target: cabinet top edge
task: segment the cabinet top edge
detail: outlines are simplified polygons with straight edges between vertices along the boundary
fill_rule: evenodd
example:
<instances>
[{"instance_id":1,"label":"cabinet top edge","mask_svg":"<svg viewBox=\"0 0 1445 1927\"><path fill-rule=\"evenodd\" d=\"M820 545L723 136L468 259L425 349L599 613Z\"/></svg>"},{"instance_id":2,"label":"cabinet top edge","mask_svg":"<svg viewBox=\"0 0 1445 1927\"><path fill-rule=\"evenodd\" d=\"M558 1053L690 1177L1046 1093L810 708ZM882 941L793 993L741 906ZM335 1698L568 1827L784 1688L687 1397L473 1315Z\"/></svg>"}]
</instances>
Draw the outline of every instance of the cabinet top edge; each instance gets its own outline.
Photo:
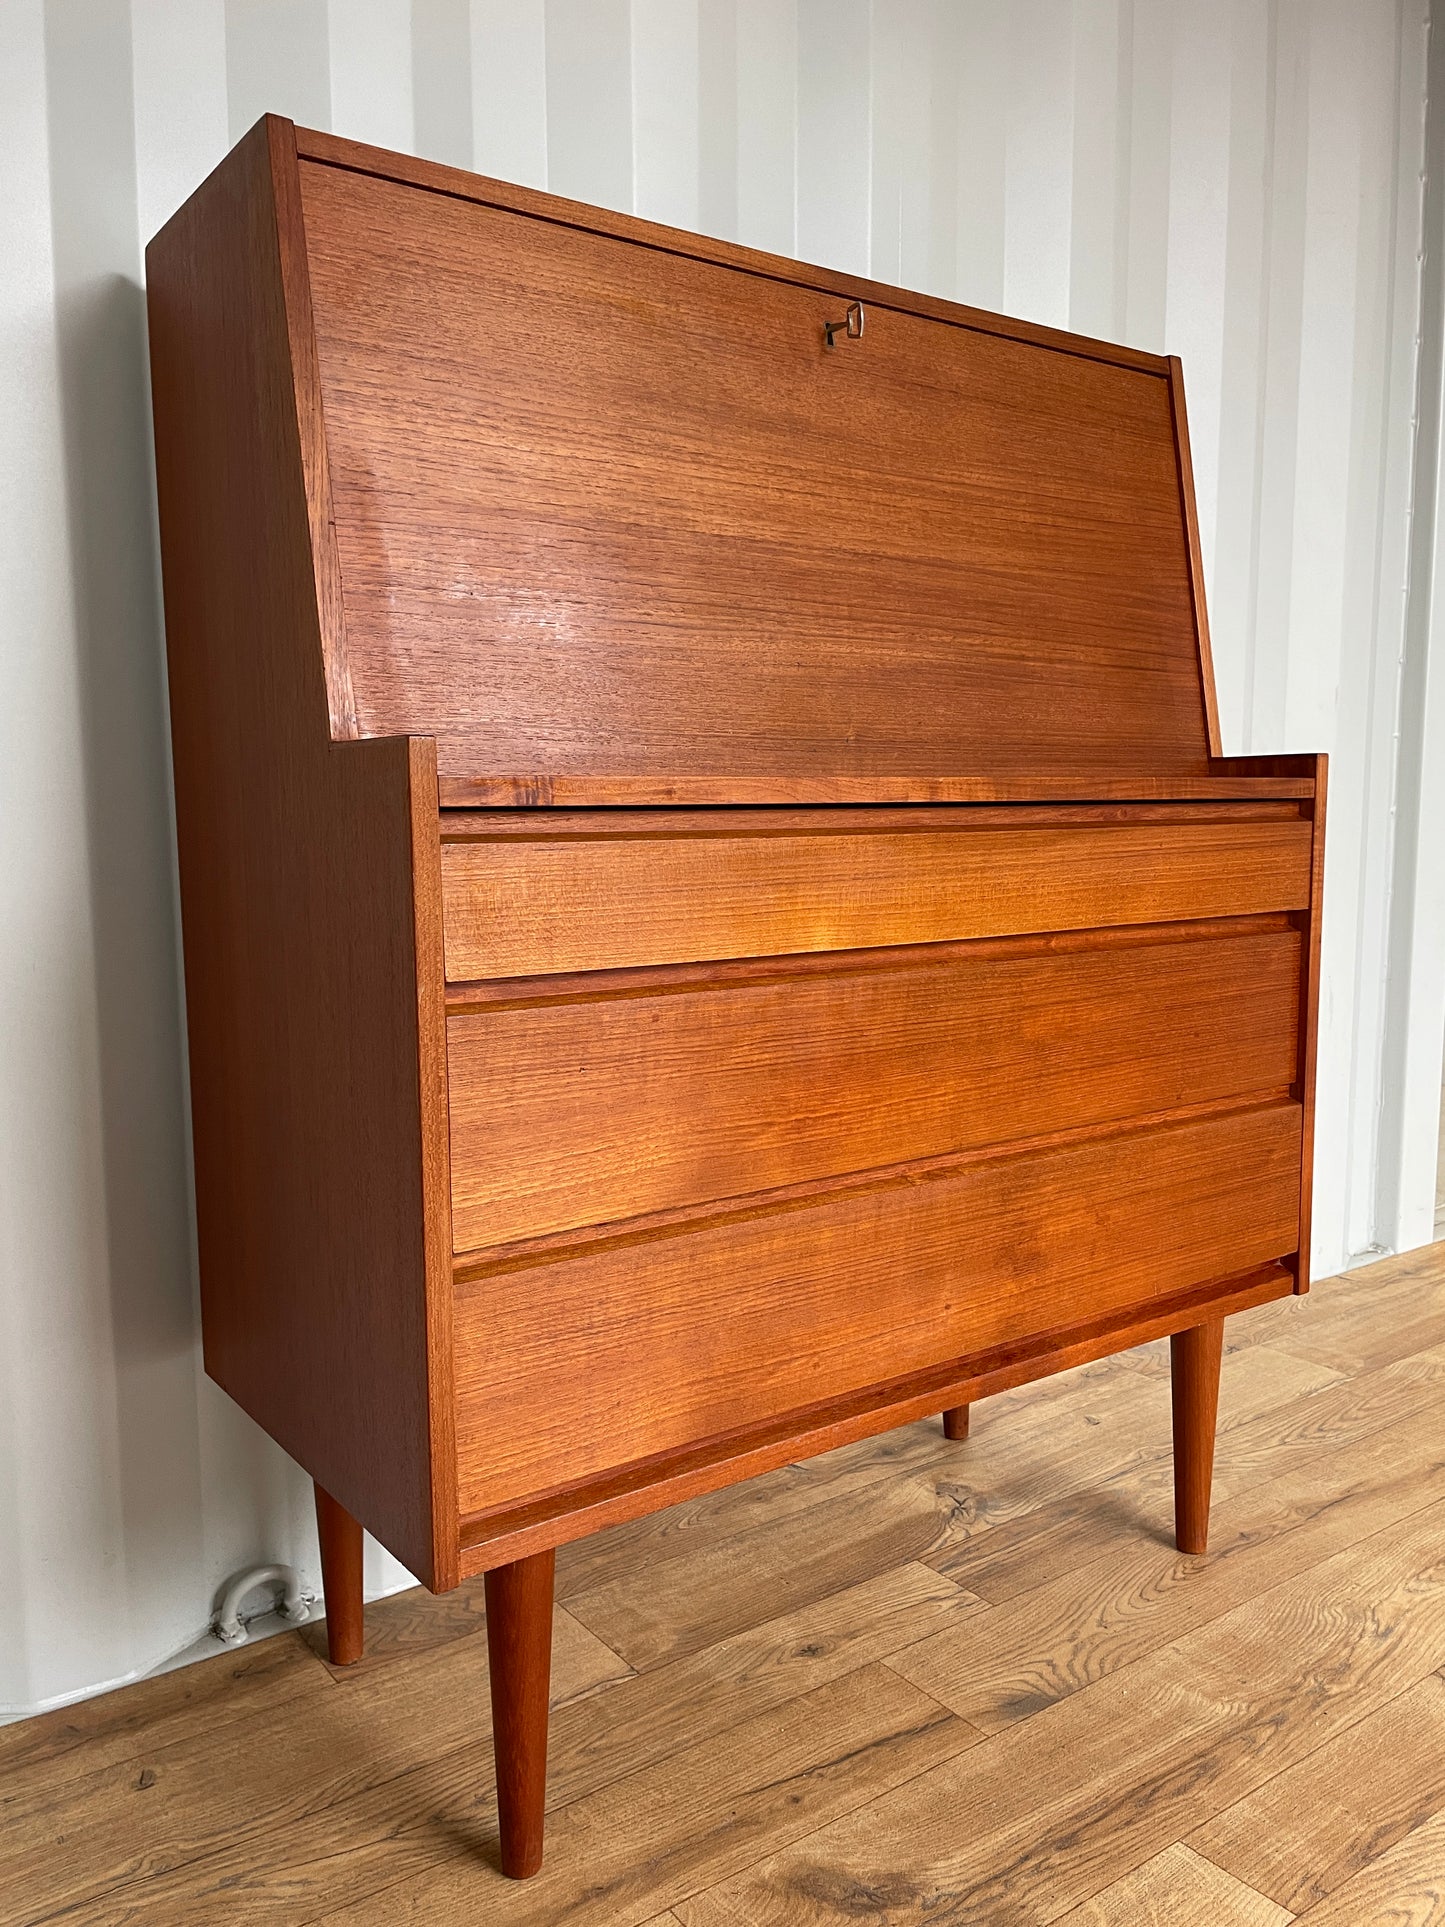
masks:
<instances>
[{"instance_id":1,"label":"cabinet top edge","mask_svg":"<svg viewBox=\"0 0 1445 1927\"><path fill-rule=\"evenodd\" d=\"M585 230L665 252L682 254L740 271L854 297L960 327L1067 354L1110 363L1168 380L1171 366L1170 357L977 308L935 296L586 203L555 194L298 126L294 129L298 159Z\"/></svg>"}]
</instances>

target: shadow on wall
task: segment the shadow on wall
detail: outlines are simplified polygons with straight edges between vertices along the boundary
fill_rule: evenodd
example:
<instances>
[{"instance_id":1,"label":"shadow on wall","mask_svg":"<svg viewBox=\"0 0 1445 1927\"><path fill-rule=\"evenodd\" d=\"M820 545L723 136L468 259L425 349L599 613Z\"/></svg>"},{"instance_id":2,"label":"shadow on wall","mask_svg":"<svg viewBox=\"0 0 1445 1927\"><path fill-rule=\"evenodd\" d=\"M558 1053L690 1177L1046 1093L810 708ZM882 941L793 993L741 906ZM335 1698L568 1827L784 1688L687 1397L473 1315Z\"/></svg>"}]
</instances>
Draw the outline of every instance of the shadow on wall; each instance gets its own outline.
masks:
<instances>
[{"instance_id":1,"label":"shadow on wall","mask_svg":"<svg viewBox=\"0 0 1445 1927\"><path fill-rule=\"evenodd\" d=\"M117 275L62 293L58 313L65 461L85 759L86 804L99 1021L108 1240L116 1349L123 1362L149 1362L184 1353L189 1370L195 1325L190 1248L182 1031L163 651L155 543L143 290Z\"/></svg>"},{"instance_id":2,"label":"shadow on wall","mask_svg":"<svg viewBox=\"0 0 1445 1927\"><path fill-rule=\"evenodd\" d=\"M26 1547L34 1554L15 1603L18 1653L4 1653L17 1707L49 1703L153 1667L198 1638L224 1576L240 1567L286 1560L314 1582L316 1558L310 1484L300 1469L200 1371L186 1100L186 1075L159 559L156 531L140 206L174 159L156 97L137 126L136 29L148 11L127 0L43 0L46 132L72 636L57 628L56 694L73 689L80 736L78 765L53 769L58 809L83 818L85 868L63 909L66 964L94 1001L94 1056L88 1027L72 1109L83 1122L85 1146L49 1129L44 1145L53 1191L37 1204L39 1220L105 1225L94 1259L56 1252L57 1275L34 1283L55 1296L54 1340L64 1356L49 1360L38 1472L19 1497ZM405 1579L376 1553L380 1590Z\"/></svg>"},{"instance_id":3,"label":"shadow on wall","mask_svg":"<svg viewBox=\"0 0 1445 1927\"><path fill-rule=\"evenodd\" d=\"M100 1102L114 1383L126 1589L132 1625L188 1630L196 1605L174 1599L176 1572L195 1568L200 1517L194 1299L173 855L143 294L136 282L136 172L128 24L114 9L51 0L46 13L51 200L67 507L69 517L99 1046Z\"/></svg>"}]
</instances>

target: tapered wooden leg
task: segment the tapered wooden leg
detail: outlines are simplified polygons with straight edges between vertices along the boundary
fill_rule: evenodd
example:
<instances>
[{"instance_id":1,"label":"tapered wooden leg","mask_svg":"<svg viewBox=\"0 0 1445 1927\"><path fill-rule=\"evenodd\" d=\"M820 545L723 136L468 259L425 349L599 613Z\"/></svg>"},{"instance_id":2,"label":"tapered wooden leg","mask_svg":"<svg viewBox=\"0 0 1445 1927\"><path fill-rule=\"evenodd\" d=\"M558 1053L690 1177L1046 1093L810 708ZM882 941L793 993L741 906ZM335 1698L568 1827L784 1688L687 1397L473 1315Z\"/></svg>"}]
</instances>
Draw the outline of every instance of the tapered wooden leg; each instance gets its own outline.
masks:
<instances>
[{"instance_id":1,"label":"tapered wooden leg","mask_svg":"<svg viewBox=\"0 0 1445 1927\"><path fill-rule=\"evenodd\" d=\"M485 1590L502 1869L510 1878L521 1879L536 1874L542 1863L555 1554L550 1550L486 1572Z\"/></svg>"},{"instance_id":2,"label":"tapered wooden leg","mask_svg":"<svg viewBox=\"0 0 1445 1927\"><path fill-rule=\"evenodd\" d=\"M945 1439L956 1441L966 1440L969 1435L969 1422L970 1406L966 1404L942 1412L942 1419Z\"/></svg>"},{"instance_id":3,"label":"tapered wooden leg","mask_svg":"<svg viewBox=\"0 0 1445 1927\"><path fill-rule=\"evenodd\" d=\"M1182 1553L1203 1553L1207 1546L1223 1329L1223 1319L1215 1319L1171 1336L1171 1373L1172 1385L1176 1544Z\"/></svg>"},{"instance_id":4,"label":"tapered wooden leg","mask_svg":"<svg viewBox=\"0 0 1445 1927\"><path fill-rule=\"evenodd\" d=\"M361 1524L319 1485L314 1486L320 1548L329 1657L334 1665L350 1665L361 1659L363 1651L363 1534Z\"/></svg>"}]
</instances>

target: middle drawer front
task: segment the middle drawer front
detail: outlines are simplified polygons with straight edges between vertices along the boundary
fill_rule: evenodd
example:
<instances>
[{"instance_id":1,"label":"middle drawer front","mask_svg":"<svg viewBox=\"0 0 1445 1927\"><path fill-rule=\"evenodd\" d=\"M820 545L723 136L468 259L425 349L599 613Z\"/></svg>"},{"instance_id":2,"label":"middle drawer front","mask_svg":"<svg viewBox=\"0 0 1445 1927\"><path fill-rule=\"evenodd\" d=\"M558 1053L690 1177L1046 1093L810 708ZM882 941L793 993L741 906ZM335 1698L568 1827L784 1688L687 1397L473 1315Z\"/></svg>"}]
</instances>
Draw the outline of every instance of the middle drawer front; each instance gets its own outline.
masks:
<instances>
[{"instance_id":1,"label":"middle drawer front","mask_svg":"<svg viewBox=\"0 0 1445 1927\"><path fill-rule=\"evenodd\" d=\"M734 1199L852 1173L1280 1089L1295 1079L1301 937L1283 916L1242 921L649 971L596 973L478 986L449 1019L454 1244L459 1252Z\"/></svg>"}]
</instances>

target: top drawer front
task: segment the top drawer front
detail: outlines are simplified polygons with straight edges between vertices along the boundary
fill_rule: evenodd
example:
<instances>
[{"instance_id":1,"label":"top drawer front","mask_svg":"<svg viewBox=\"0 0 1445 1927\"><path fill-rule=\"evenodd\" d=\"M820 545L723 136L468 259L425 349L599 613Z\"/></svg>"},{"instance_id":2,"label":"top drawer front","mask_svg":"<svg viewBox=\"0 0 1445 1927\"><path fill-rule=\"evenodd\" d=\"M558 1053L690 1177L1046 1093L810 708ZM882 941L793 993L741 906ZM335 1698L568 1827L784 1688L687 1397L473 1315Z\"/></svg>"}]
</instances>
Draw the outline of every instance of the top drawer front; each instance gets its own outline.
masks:
<instances>
[{"instance_id":1,"label":"top drawer front","mask_svg":"<svg viewBox=\"0 0 1445 1927\"><path fill-rule=\"evenodd\" d=\"M1145 807L1054 812L985 809L780 812L775 811L468 813L444 820L442 849L446 974L451 981L956 940L1300 909L1309 901L1311 826L1292 803Z\"/></svg>"}]
</instances>

